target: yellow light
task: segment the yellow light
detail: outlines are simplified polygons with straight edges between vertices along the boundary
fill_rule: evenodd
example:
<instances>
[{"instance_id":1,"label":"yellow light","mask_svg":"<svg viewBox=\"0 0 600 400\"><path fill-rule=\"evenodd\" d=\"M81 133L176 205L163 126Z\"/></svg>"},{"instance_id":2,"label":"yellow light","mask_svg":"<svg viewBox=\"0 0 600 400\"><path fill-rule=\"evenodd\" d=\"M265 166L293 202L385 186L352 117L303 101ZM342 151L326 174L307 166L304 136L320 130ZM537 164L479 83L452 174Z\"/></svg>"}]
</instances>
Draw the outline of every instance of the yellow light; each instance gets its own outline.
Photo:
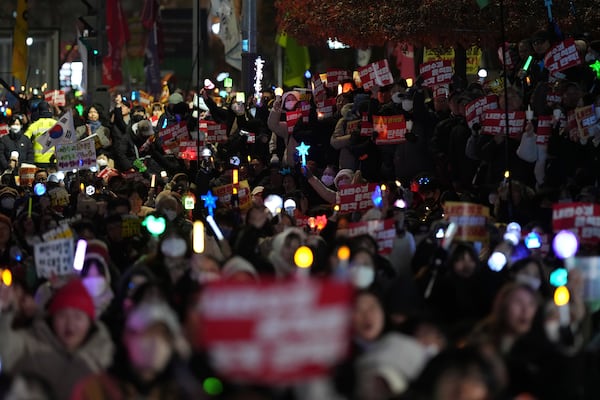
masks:
<instances>
[{"instance_id":1,"label":"yellow light","mask_svg":"<svg viewBox=\"0 0 600 400\"><path fill-rule=\"evenodd\" d=\"M407 78L406 81L407 87L410 88L412 87L414 82L412 78Z\"/></svg>"},{"instance_id":2,"label":"yellow light","mask_svg":"<svg viewBox=\"0 0 600 400\"><path fill-rule=\"evenodd\" d=\"M233 183L235 185L237 185L239 182L239 173L238 169L234 169L232 173Z\"/></svg>"},{"instance_id":3,"label":"yellow light","mask_svg":"<svg viewBox=\"0 0 600 400\"><path fill-rule=\"evenodd\" d=\"M569 303L570 298L570 294L569 291L566 286L560 286L556 288L554 295L554 301L557 306L563 306Z\"/></svg>"},{"instance_id":4,"label":"yellow light","mask_svg":"<svg viewBox=\"0 0 600 400\"><path fill-rule=\"evenodd\" d=\"M312 251L309 247L305 246L300 246L296 251L294 257L294 261L296 265L300 268L310 268L313 262L313 255Z\"/></svg>"},{"instance_id":5,"label":"yellow light","mask_svg":"<svg viewBox=\"0 0 600 400\"><path fill-rule=\"evenodd\" d=\"M507 179L510 177L510 173L509 170L506 170L504 173L504 178Z\"/></svg>"},{"instance_id":6,"label":"yellow light","mask_svg":"<svg viewBox=\"0 0 600 400\"><path fill-rule=\"evenodd\" d=\"M397 187L402 187L402 185L400 181L398 180L396 180L395 183Z\"/></svg>"},{"instance_id":7,"label":"yellow light","mask_svg":"<svg viewBox=\"0 0 600 400\"><path fill-rule=\"evenodd\" d=\"M383 183L380 187L380 188L382 192L387 190L387 186L384 184Z\"/></svg>"},{"instance_id":8,"label":"yellow light","mask_svg":"<svg viewBox=\"0 0 600 400\"><path fill-rule=\"evenodd\" d=\"M252 162L251 161L251 157L249 154L247 157L248 163Z\"/></svg>"},{"instance_id":9,"label":"yellow light","mask_svg":"<svg viewBox=\"0 0 600 400\"><path fill-rule=\"evenodd\" d=\"M343 261L347 261L350 257L350 250L348 246L341 246L338 250L337 255L338 259Z\"/></svg>"},{"instance_id":10,"label":"yellow light","mask_svg":"<svg viewBox=\"0 0 600 400\"><path fill-rule=\"evenodd\" d=\"M282 96L283 93L283 89L281 87L277 87L274 92L275 94L275 96Z\"/></svg>"},{"instance_id":11,"label":"yellow light","mask_svg":"<svg viewBox=\"0 0 600 400\"><path fill-rule=\"evenodd\" d=\"M81 183L80 186L80 192L84 192L85 188L85 187L84 183Z\"/></svg>"},{"instance_id":12,"label":"yellow light","mask_svg":"<svg viewBox=\"0 0 600 400\"><path fill-rule=\"evenodd\" d=\"M11 286L12 282L12 274L10 270L6 269L2 271L1 279L2 277L2 283L7 286Z\"/></svg>"},{"instance_id":13,"label":"yellow light","mask_svg":"<svg viewBox=\"0 0 600 400\"><path fill-rule=\"evenodd\" d=\"M193 251L196 253L203 253L205 245L204 240L204 225L202 221L195 221L193 224Z\"/></svg>"},{"instance_id":14,"label":"yellow light","mask_svg":"<svg viewBox=\"0 0 600 400\"><path fill-rule=\"evenodd\" d=\"M336 204L333 209L335 213L336 212L339 212L340 208L341 207L337 204Z\"/></svg>"},{"instance_id":15,"label":"yellow light","mask_svg":"<svg viewBox=\"0 0 600 400\"><path fill-rule=\"evenodd\" d=\"M238 189L234 187L233 190L233 195L237 195L238 193Z\"/></svg>"}]
</instances>

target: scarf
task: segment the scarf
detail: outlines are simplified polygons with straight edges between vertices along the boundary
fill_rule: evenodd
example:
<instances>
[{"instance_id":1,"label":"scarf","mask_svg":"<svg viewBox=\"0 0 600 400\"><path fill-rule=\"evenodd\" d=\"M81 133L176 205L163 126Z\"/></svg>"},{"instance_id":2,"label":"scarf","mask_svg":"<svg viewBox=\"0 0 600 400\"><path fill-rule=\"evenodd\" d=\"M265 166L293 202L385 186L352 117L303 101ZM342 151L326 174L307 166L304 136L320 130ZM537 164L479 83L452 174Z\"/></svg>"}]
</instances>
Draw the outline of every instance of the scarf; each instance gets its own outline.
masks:
<instances>
[{"instance_id":1,"label":"scarf","mask_svg":"<svg viewBox=\"0 0 600 400\"><path fill-rule=\"evenodd\" d=\"M92 134L94 134L101 125L101 122L99 121L88 121L88 124L90 128Z\"/></svg>"}]
</instances>

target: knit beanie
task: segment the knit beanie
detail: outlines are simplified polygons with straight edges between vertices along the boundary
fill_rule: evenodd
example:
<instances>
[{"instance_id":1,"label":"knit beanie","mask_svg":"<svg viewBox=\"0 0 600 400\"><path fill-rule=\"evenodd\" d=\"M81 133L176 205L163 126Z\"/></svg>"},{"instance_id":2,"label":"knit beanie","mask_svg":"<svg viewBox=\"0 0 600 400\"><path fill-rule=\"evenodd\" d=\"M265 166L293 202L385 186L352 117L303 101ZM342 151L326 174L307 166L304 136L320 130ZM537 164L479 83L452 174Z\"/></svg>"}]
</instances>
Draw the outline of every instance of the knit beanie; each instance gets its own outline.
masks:
<instances>
[{"instance_id":1,"label":"knit beanie","mask_svg":"<svg viewBox=\"0 0 600 400\"><path fill-rule=\"evenodd\" d=\"M50 302L48 309L48 313L53 316L58 312L65 309L70 308L82 311L93 321L95 318L95 309L93 301L91 297L80 279L73 279L64 286L57 290Z\"/></svg>"}]
</instances>

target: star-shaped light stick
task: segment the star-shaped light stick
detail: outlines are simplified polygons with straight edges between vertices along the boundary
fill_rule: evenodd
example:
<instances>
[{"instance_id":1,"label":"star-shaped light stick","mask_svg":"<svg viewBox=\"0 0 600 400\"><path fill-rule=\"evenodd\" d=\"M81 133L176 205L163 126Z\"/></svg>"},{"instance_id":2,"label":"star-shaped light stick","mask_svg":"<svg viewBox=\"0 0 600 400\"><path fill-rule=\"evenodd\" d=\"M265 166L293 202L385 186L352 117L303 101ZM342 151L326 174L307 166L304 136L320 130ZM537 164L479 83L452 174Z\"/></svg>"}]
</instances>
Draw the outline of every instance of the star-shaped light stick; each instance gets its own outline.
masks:
<instances>
[{"instance_id":1,"label":"star-shaped light stick","mask_svg":"<svg viewBox=\"0 0 600 400\"><path fill-rule=\"evenodd\" d=\"M204 207L208 209L208 211L209 215L213 216L214 214L214 209L217 207L216 204L218 197L214 196L210 190L209 190L206 195L202 195L201 198L204 202Z\"/></svg>"},{"instance_id":2,"label":"star-shaped light stick","mask_svg":"<svg viewBox=\"0 0 600 400\"><path fill-rule=\"evenodd\" d=\"M301 157L302 162L302 166L306 166L306 156L308 155L308 151L311 146L310 145L306 145L304 142L300 142L302 143L298 146L296 148L298 152Z\"/></svg>"},{"instance_id":3,"label":"star-shaped light stick","mask_svg":"<svg viewBox=\"0 0 600 400\"><path fill-rule=\"evenodd\" d=\"M596 60L594 63L589 66L596 74L596 76L599 80L600 78L600 60Z\"/></svg>"}]
</instances>

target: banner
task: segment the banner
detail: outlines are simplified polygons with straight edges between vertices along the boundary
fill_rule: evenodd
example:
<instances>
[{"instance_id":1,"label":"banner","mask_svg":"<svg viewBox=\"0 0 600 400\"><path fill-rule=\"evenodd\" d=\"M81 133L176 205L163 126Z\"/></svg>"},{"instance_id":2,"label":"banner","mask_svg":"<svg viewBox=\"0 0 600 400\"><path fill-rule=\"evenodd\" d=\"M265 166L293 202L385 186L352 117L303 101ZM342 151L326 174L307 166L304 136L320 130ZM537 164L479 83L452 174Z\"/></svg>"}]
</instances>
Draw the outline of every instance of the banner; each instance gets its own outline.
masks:
<instances>
[{"instance_id":1,"label":"banner","mask_svg":"<svg viewBox=\"0 0 600 400\"><path fill-rule=\"evenodd\" d=\"M377 185L376 183L368 183L366 184L354 184L342 186L339 190L340 202L340 212L347 213L358 211L364 211L374 207L371 196Z\"/></svg>"},{"instance_id":2,"label":"banner","mask_svg":"<svg viewBox=\"0 0 600 400\"><path fill-rule=\"evenodd\" d=\"M13 32L12 55L12 75L19 80L20 85L26 85L28 65L28 47L26 44L26 40L28 35L27 6L27 0L18 0L17 3L15 24Z\"/></svg>"},{"instance_id":3,"label":"banner","mask_svg":"<svg viewBox=\"0 0 600 400\"><path fill-rule=\"evenodd\" d=\"M321 81L320 76L315 75L312 79L312 93L316 103L321 102L326 100L327 96L327 92L324 85L322 79Z\"/></svg>"},{"instance_id":4,"label":"banner","mask_svg":"<svg viewBox=\"0 0 600 400\"><path fill-rule=\"evenodd\" d=\"M43 147L42 153L44 153L54 146L59 144L74 143L77 139L76 133L73 120L72 110L69 110L59 119L55 125L40 135L35 140Z\"/></svg>"},{"instance_id":5,"label":"banner","mask_svg":"<svg viewBox=\"0 0 600 400\"><path fill-rule=\"evenodd\" d=\"M338 85L347 80L351 80L351 76L349 71L341 69L327 69L326 73L327 77L327 85L326 83L327 88L334 88L337 90Z\"/></svg>"},{"instance_id":6,"label":"banner","mask_svg":"<svg viewBox=\"0 0 600 400\"><path fill-rule=\"evenodd\" d=\"M420 65L420 74L423 80L423 86L434 88L437 86L450 84L452 79L453 71L452 63L447 60L438 60L436 61L428 62Z\"/></svg>"},{"instance_id":7,"label":"banner","mask_svg":"<svg viewBox=\"0 0 600 400\"><path fill-rule=\"evenodd\" d=\"M481 117L482 123L482 134L492 135L505 134L506 130L506 120L504 111L485 111ZM518 137L524 132L526 115L524 111L508 112L509 124L509 137L514 138Z\"/></svg>"},{"instance_id":8,"label":"banner","mask_svg":"<svg viewBox=\"0 0 600 400\"><path fill-rule=\"evenodd\" d=\"M539 145L547 144L552 133L552 120L553 116L551 115L543 116L538 116L538 121L536 133L536 144L541 144Z\"/></svg>"},{"instance_id":9,"label":"banner","mask_svg":"<svg viewBox=\"0 0 600 400\"><path fill-rule=\"evenodd\" d=\"M454 68L454 64L455 54L454 49L433 49L425 48L424 51L423 62L426 63L437 60L450 61L453 68ZM467 61L466 70L467 75L476 75L481 65L482 51L478 46L473 46L466 50L466 57Z\"/></svg>"},{"instance_id":10,"label":"banner","mask_svg":"<svg viewBox=\"0 0 600 400\"><path fill-rule=\"evenodd\" d=\"M195 141L183 140L179 142L179 150L178 157L185 160L197 160L197 142Z\"/></svg>"},{"instance_id":11,"label":"banner","mask_svg":"<svg viewBox=\"0 0 600 400\"><path fill-rule=\"evenodd\" d=\"M200 120L200 129L204 134L204 141L210 143L223 143L227 142L228 138L227 133L227 124L220 124L213 121L205 120ZM193 134L192 137L198 136Z\"/></svg>"},{"instance_id":12,"label":"banner","mask_svg":"<svg viewBox=\"0 0 600 400\"><path fill-rule=\"evenodd\" d=\"M286 121L287 125L288 133L292 135L294 128L299 120L302 118L302 113L301 109L296 111L288 111L284 114L286 114Z\"/></svg>"},{"instance_id":13,"label":"banner","mask_svg":"<svg viewBox=\"0 0 600 400\"><path fill-rule=\"evenodd\" d=\"M179 142L184 139L189 139L187 124L184 120L180 122L169 126L159 131L159 136L161 143L161 145L166 154L179 154Z\"/></svg>"},{"instance_id":14,"label":"banner","mask_svg":"<svg viewBox=\"0 0 600 400\"><path fill-rule=\"evenodd\" d=\"M377 134L375 142L378 145L387 145L396 144L406 141L405 136L407 132L406 126L406 122L403 115L381 116L377 116L373 115L373 129Z\"/></svg>"},{"instance_id":15,"label":"banner","mask_svg":"<svg viewBox=\"0 0 600 400\"><path fill-rule=\"evenodd\" d=\"M544 67L550 71L550 75L554 75L555 73L581 64L581 60L575 44L575 40L572 38L568 38L550 49L546 54L544 58Z\"/></svg>"},{"instance_id":16,"label":"banner","mask_svg":"<svg viewBox=\"0 0 600 400\"><path fill-rule=\"evenodd\" d=\"M368 113L362 113L362 115L360 125L360 136L369 137L373 136L373 124L369 119Z\"/></svg>"},{"instance_id":17,"label":"banner","mask_svg":"<svg viewBox=\"0 0 600 400\"><path fill-rule=\"evenodd\" d=\"M488 95L476 99L465 106L465 110L466 120L471 129L475 123L480 124L480 117L485 111L498 109L498 95Z\"/></svg>"},{"instance_id":18,"label":"banner","mask_svg":"<svg viewBox=\"0 0 600 400\"><path fill-rule=\"evenodd\" d=\"M489 215L489 208L480 204L464 202L444 202L444 213L445 217L449 222L453 222L457 224L457 231L455 236L455 240L477 242L486 242L488 239L488 231L486 226Z\"/></svg>"},{"instance_id":19,"label":"banner","mask_svg":"<svg viewBox=\"0 0 600 400\"><path fill-rule=\"evenodd\" d=\"M250 195L251 191L247 179L239 182L238 188L238 192L239 208L243 210L249 209L252 204ZM212 192L226 208L229 208L231 204L231 197L233 194L233 184L228 184L212 188Z\"/></svg>"},{"instance_id":20,"label":"banner","mask_svg":"<svg viewBox=\"0 0 600 400\"><path fill-rule=\"evenodd\" d=\"M310 103L307 101L303 101L301 102L300 103L300 109L302 113L302 119L303 123L308 123L310 115L311 107Z\"/></svg>"},{"instance_id":21,"label":"banner","mask_svg":"<svg viewBox=\"0 0 600 400\"><path fill-rule=\"evenodd\" d=\"M363 89L367 91L371 89L375 86L383 87L394 83L393 78L389 66L388 61L385 59L380 61L369 64L364 67L360 67L358 70L362 84Z\"/></svg>"},{"instance_id":22,"label":"banner","mask_svg":"<svg viewBox=\"0 0 600 400\"><path fill-rule=\"evenodd\" d=\"M336 98L329 98L331 99L326 99L325 101L317 103L317 115L319 119L332 117L333 115L336 103Z\"/></svg>"},{"instance_id":23,"label":"banner","mask_svg":"<svg viewBox=\"0 0 600 400\"><path fill-rule=\"evenodd\" d=\"M375 238L378 244L379 254L387 255L391 253L393 246L393 242L396 235L395 220L390 218L391 219L379 220L364 221L353 223L349 223L347 227L348 231L348 237L353 237L365 234L368 234L374 238Z\"/></svg>"},{"instance_id":24,"label":"banner","mask_svg":"<svg viewBox=\"0 0 600 400\"><path fill-rule=\"evenodd\" d=\"M594 244L600 242L600 205L591 203L574 202L572 203L557 203L553 205L553 213L552 224L554 232L562 230L569 230L575 233L582 244Z\"/></svg>"},{"instance_id":25,"label":"banner","mask_svg":"<svg viewBox=\"0 0 600 400\"><path fill-rule=\"evenodd\" d=\"M582 139L586 139L590 137L592 127L593 127L598 123L596 116L593 104L585 107L575 108L575 117L577 124L579 132L579 137Z\"/></svg>"},{"instance_id":26,"label":"banner","mask_svg":"<svg viewBox=\"0 0 600 400\"><path fill-rule=\"evenodd\" d=\"M546 103L550 106L554 107L560 105L562 101L562 97L559 93L555 92L549 92L546 96Z\"/></svg>"},{"instance_id":27,"label":"banner","mask_svg":"<svg viewBox=\"0 0 600 400\"><path fill-rule=\"evenodd\" d=\"M123 80L121 64L123 47L130 37L128 25L124 18L120 0L106 0L105 8L106 20L105 32L99 32L106 36L108 44L108 52L102 60L102 83L111 87L117 86L123 84Z\"/></svg>"},{"instance_id":28,"label":"banner","mask_svg":"<svg viewBox=\"0 0 600 400\"><path fill-rule=\"evenodd\" d=\"M65 92L62 90L51 90L44 92L44 97L45 101L52 105L61 106L65 106L66 104Z\"/></svg>"},{"instance_id":29,"label":"banner","mask_svg":"<svg viewBox=\"0 0 600 400\"><path fill-rule=\"evenodd\" d=\"M70 171L74 169L87 169L97 166L96 159L96 154L95 141L85 139L79 142L75 143L57 145L55 154L57 162L57 169L60 171Z\"/></svg>"},{"instance_id":30,"label":"banner","mask_svg":"<svg viewBox=\"0 0 600 400\"><path fill-rule=\"evenodd\" d=\"M34 258L36 269L36 273L39 278L50 278L54 276L61 276L68 275L74 272L73 268L74 248L73 239L69 238L63 238L34 244Z\"/></svg>"},{"instance_id":31,"label":"banner","mask_svg":"<svg viewBox=\"0 0 600 400\"><path fill-rule=\"evenodd\" d=\"M331 280L307 280L280 282L263 282L256 284L227 284L219 283L207 286L202 293L199 324L201 328L200 343L207 349L216 371L230 380L251 382L255 384L276 385L288 385L328 375L333 367L347 355L350 327L350 315L353 290L349 285Z\"/></svg>"}]
</instances>

